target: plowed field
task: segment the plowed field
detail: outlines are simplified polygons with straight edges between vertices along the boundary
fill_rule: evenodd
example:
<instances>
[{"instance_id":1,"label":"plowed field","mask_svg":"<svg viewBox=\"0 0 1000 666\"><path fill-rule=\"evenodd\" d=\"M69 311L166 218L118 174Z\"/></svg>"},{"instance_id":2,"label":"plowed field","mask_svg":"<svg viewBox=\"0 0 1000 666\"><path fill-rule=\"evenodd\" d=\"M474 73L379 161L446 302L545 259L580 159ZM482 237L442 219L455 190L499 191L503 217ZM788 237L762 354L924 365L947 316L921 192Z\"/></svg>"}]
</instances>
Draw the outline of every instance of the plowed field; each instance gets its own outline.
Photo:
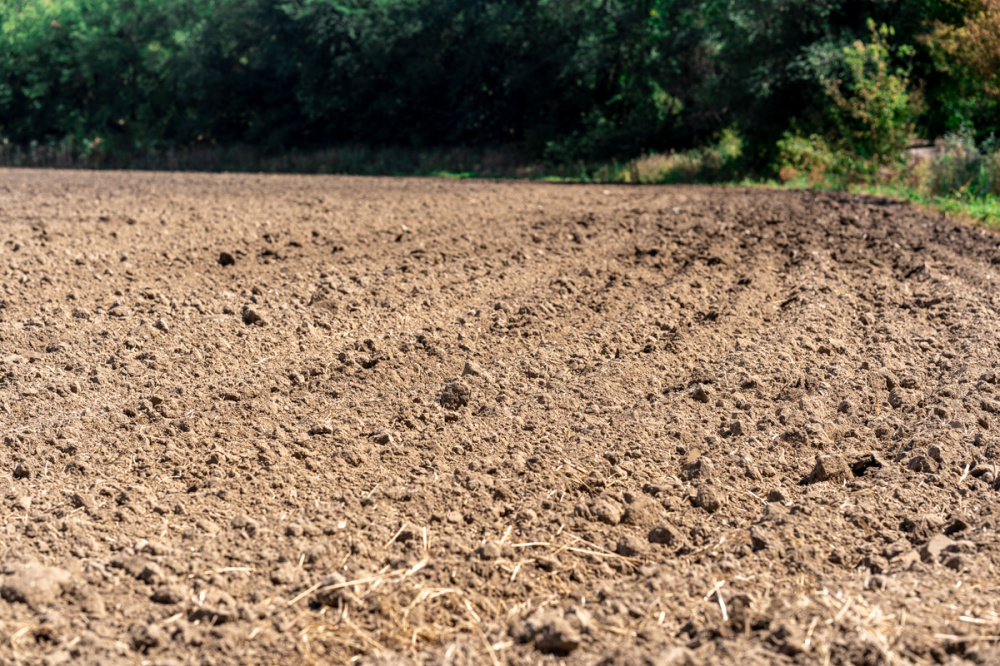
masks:
<instances>
[{"instance_id":1,"label":"plowed field","mask_svg":"<svg viewBox=\"0 0 1000 666\"><path fill-rule=\"evenodd\" d=\"M608 665L998 663L1000 424L1000 240L992 233L891 201L840 194L690 187L615 187L513 182L3 170L0 181L0 662L14 664L579 663Z\"/></svg>"}]
</instances>

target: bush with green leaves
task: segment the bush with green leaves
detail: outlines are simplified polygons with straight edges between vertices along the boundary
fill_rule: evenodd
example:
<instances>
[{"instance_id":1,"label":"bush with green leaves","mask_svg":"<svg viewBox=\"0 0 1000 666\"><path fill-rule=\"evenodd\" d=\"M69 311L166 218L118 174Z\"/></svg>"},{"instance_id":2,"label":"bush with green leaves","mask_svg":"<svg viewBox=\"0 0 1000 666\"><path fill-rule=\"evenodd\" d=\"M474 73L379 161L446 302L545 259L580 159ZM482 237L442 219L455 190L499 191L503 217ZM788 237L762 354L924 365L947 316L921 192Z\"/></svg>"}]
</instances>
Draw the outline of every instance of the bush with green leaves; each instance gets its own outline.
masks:
<instances>
[{"instance_id":1,"label":"bush with green leaves","mask_svg":"<svg viewBox=\"0 0 1000 666\"><path fill-rule=\"evenodd\" d=\"M912 55L912 49L902 47L893 52L888 40L894 33L890 27L869 22L870 38L868 43L858 40L841 50L844 75L826 80L826 90L829 100L827 131L806 136L789 130L777 143L778 154L775 165L781 179L786 182L805 176L810 183L832 180L853 180L892 177L905 167L905 151L914 136L916 103L909 89L908 68L892 65L893 55L904 60Z\"/></svg>"},{"instance_id":2,"label":"bush with green leaves","mask_svg":"<svg viewBox=\"0 0 1000 666\"><path fill-rule=\"evenodd\" d=\"M849 161L845 155L834 150L823 136L813 134L807 137L797 133L787 132L777 143L778 154L776 166L779 178L785 183L804 179L806 183L814 185L823 182L832 176L839 176L850 170Z\"/></svg>"},{"instance_id":3,"label":"bush with green leaves","mask_svg":"<svg viewBox=\"0 0 1000 666\"><path fill-rule=\"evenodd\" d=\"M858 164L866 165L873 170L888 166L899 166L904 160L903 152L909 144L915 129L913 121L915 106L909 90L909 71L905 66L892 66L889 40L894 31L884 24L876 28L874 22L870 22L871 38L867 44L859 40L843 50L844 62L849 72L848 81L836 80L828 82L827 89L833 103L831 113L838 132L835 146L858 158ZM912 49L904 46L898 49L896 55L902 59L912 55Z\"/></svg>"}]
</instances>

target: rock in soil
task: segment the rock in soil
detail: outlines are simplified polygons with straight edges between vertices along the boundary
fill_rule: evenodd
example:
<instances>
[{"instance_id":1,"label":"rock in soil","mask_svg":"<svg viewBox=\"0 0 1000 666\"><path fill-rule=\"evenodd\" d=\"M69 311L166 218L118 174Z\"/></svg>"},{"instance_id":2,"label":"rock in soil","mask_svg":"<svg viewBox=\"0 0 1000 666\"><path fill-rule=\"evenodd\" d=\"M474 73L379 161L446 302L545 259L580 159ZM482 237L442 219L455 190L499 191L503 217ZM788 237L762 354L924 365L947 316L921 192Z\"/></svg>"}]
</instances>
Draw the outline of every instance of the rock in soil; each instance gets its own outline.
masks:
<instances>
[{"instance_id":1,"label":"rock in soil","mask_svg":"<svg viewBox=\"0 0 1000 666\"><path fill-rule=\"evenodd\" d=\"M812 471L809 476L809 482L816 483L825 481L840 482L844 481L853 476L851 470L841 455L825 455L821 454L816 457L816 461Z\"/></svg>"}]
</instances>

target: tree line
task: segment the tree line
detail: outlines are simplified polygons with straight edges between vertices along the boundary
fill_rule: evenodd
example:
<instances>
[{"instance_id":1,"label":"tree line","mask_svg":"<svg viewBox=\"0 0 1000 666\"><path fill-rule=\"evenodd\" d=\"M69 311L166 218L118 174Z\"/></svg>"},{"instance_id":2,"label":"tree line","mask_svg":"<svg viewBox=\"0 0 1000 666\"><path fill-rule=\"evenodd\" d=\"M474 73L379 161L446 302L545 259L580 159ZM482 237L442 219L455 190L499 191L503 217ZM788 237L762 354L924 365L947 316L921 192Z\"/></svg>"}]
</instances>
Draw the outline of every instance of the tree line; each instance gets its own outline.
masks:
<instances>
[{"instance_id":1,"label":"tree line","mask_svg":"<svg viewBox=\"0 0 1000 666\"><path fill-rule=\"evenodd\" d=\"M744 142L743 155L751 167L766 168L800 136L838 143L867 158L917 137L929 139L959 130L983 140L1000 126L1000 0L377 0L0 0L0 139L13 146L73 140L82 150L143 151L195 145L253 145L268 153L349 144L422 148L445 146L513 147L529 158L549 161L620 160L705 145L726 130L736 130Z\"/></svg>"}]
</instances>

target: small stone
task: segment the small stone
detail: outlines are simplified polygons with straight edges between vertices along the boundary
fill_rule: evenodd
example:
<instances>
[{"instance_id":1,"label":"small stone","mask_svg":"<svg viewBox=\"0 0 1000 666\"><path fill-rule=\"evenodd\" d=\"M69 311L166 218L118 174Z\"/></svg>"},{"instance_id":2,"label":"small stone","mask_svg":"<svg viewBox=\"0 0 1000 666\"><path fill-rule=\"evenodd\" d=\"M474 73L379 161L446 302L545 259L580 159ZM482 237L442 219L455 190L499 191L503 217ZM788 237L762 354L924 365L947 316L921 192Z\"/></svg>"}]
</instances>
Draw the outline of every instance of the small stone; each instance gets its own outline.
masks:
<instances>
[{"instance_id":1,"label":"small stone","mask_svg":"<svg viewBox=\"0 0 1000 666\"><path fill-rule=\"evenodd\" d=\"M296 523L292 523L287 526L285 530L285 535L289 537L301 537L304 533L304 529L301 525Z\"/></svg>"},{"instance_id":2,"label":"small stone","mask_svg":"<svg viewBox=\"0 0 1000 666\"><path fill-rule=\"evenodd\" d=\"M816 459L816 463L808 478L810 483L814 483L826 481L839 482L843 481L853 476L851 471L844 459L838 455L829 455L819 454Z\"/></svg>"},{"instance_id":3,"label":"small stone","mask_svg":"<svg viewBox=\"0 0 1000 666\"><path fill-rule=\"evenodd\" d=\"M937 561L941 554L956 542L941 533L930 538L921 548L919 552L922 560L929 563Z\"/></svg>"},{"instance_id":4,"label":"small stone","mask_svg":"<svg viewBox=\"0 0 1000 666\"><path fill-rule=\"evenodd\" d=\"M538 517L536 512L531 508L521 510L517 513L516 518L518 524L526 525L535 521Z\"/></svg>"},{"instance_id":5,"label":"small stone","mask_svg":"<svg viewBox=\"0 0 1000 666\"><path fill-rule=\"evenodd\" d=\"M703 403L708 403L711 398L712 391L709 386L702 384L696 384L691 395L694 400Z\"/></svg>"},{"instance_id":6,"label":"small stone","mask_svg":"<svg viewBox=\"0 0 1000 666\"><path fill-rule=\"evenodd\" d=\"M699 479L708 480L713 478L715 473L715 466L711 459L705 456L699 456L694 462L686 466L683 473L684 477L688 480L692 480Z\"/></svg>"},{"instance_id":7,"label":"small stone","mask_svg":"<svg viewBox=\"0 0 1000 666\"><path fill-rule=\"evenodd\" d=\"M706 485L700 488L694 500L694 504L709 513L716 513L722 506L722 500L718 492L711 487Z\"/></svg>"},{"instance_id":8,"label":"small stone","mask_svg":"<svg viewBox=\"0 0 1000 666\"><path fill-rule=\"evenodd\" d=\"M931 458L921 455L912 457L907 464L907 469L915 472L928 473L933 473L937 471L938 467L936 463Z\"/></svg>"},{"instance_id":9,"label":"small stone","mask_svg":"<svg viewBox=\"0 0 1000 666\"><path fill-rule=\"evenodd\" d=\"M446 522L453 524L458 524L464 521L463 515L460 512L456 511L451 511L446 516Z\"/></svg>"},{"instance_id":10,"label":"small stone","mask_svg":"<svg viewBox=\"0 0 1000 666\"><path fill-rule=\"evenodd\" d=\"M218 263L222 266L229 266L235 264L235 259L233 255L227 252L220 252L218 259Z\"/></svg>"},{"instance_id":11,"label":"small stone","mask_svg":"<svg viewBox=\"0 0 1000 666\"><path fill-rule=\"evenodd\" d=\"M481 378L485 380L490 380L493 378L488 371L481 365L473 361L467 361L462 372L462 376L472 376Z\"/></svg>"},{"instance_id":12,"label":"small stone","mask_svg":"<svg viewBox=\"0 0 1000 666\"><path fill-rule=\"evenodd\" d=\"M41 662L42 666L62 666L65 664L71 664L73 661L73 657L68 650L58 650L45 656Z\"/></svg>"},{"instance_id":13,"label":"small stone","mask_svg":"<svg viewBox=\"0 0 1000 666\"><path fill-rule=\"evenodd\" d=\"M621 536L616 547L616 553L624 557L636 557L641 556L647 553L649 549L648 541L629 533L627 533Z\"/></svg>"},{"instance_id":14,"label":"small stone","mask_svg":"<svg viewBox=\"0 0 1000 666\"><path fill-rule=\"evenodd\" d=\"M162 628L155 624L149 624L142 623L131 626L129 632L133 649L138 652L145 653L163 644L167 641L167 637Z\"/></svg>"},{"instance_id":15,"label":"small stone","mask_svg":"<svg viewBox=\"0 0 1000 666\"><path fill-rule=\"evenodd\" d=\"M476 553L480 559L488 561L500 558L501 554L501 548L496 542L486 542L476 550Z\"/></svg>"},{"instance_id":16,"label":"small stone","mask_svg":"<svg viewBox=\"0 0 1000 666\"><path fill-rule=\"evenodd\" d=\"M255 325L262 326L266 324L266 322L261 314L254 308L248 306L243 308L242 319L245 325Z\"/></svg>"},{"instance_id":17,"label":"small stone","mask_svg":"<svg viewBox=\"0 0 1000 666\"><path fill-rule=\"evenodd\" d=\"M236 516L231 520L230 524L233 529L241 530L252 536L259 530L259 523L255 520L245 515L240 514Z\"/></svg>"},{"instance_id":18,"label":"small stone","mask_svg":"<svg viewBox=\"0 0 1000 666\"><path fill-rule=\"evenodd\" d=\"M579 647L581 639L580 633L564 618L554 617L542 626L535 639L535 647L542 652L556 654L568 654Z\"/></svg>"},{"instance_id":19,"label":"small stone","mask_svg":"<svg viewBox=\"0 0 1000 666\"><path fill-rule=\"evenodd\" d=\"M157 584L166 581L166 575L163 569L157 564L149 561L143 568L138 575L137 578L149 585Z\"/></svg>"},{"instance_id":20,"label":"small stone","mask_svg":"<svg viewBox=\"0 0 1000 666\"><path fill-rule=\"evenodd\" d=\"M599 500L590 507L591 514L595 520L610 525L616 525L621 522L622 512L620 508L615 504L605 500Z\"/></svg>"},{"instance_id":21,"label":"small stone","mask_svg":"<svg viewBox=\"0 0 1000 666\"><path fill-rule=\"evenodd\" d=\"M471 397L471 388L464 382L460 380L456 380L447 384L440 396L440 404L445 408L451 410L456 410L468 404Z\"/></svg>"},{"instance_id":22,"label":"small stone","mask_svg":"<svg viewBox=\"0 0 1000 666\"><path fill-rule=\"evenodd\" d=\"M318 435L333 434L334 432L333 426L329 423L325 422L316 422L310 426L308 431L310 435Z\"/></svg>"},{"instance_id":23,"label":"small stone","mask_svg":"<svg viewBox=\"0 0 1000 666\"><path fill-rule=\"evenodd\" d=\"M219 533L219 526L207 518L202 518L195 523L195 526L203 532L211 536L214 536Z\"/></svg>"},{"instance_id":24,"label":"small stone","mask_svg":"<svg viewBox=\"0 0 1000 666\"><path fill-rule=\"evenodd\" d=\"M890 392L888 397L888 401L891 407L898 409L902 406L904 402L904 398L902 393L898 390L894 390Z\"/></svg>"},{"instance_id":25,"label":"small stone","mask_svg":"<svg viewBox=\"0 0 1000 666\"><path fill-rule=\"evenodd\" d=\"M548 572L555 571L561 567L561 561L555 556L542 555L535 560L536 565L541 569Z\"/></svg>"},{"instance_id":26,"label":"small stone","mask_svg":"<svg viewBox=\"0 0 1000 666\"><path fill-rule=\"evenodd\" d=\"M674 548L678 548L684 545L685 540L682 534L674 527L666 523L661 523L651 529L648 535L648 541L651 543L663 544Z\"/></svg>"},{"instance_id":27,"label":"small stone","mask_svg":"<svg viewBox=\"0 0 1000 666\"><path fill-rule=\"evenodd\" d=\"M290 562L286 562L271 571L270 575L270 579L272 583L279 586L293 584L300 576L301 570Z\"/></svg>"},{"instance_id":28,"label":"small stone","mask_svg":"<svg viewBox=\"0 0 1000 666\"><path fill-rule=\"evenodd\" d=\"M645 495L640 495L630 504L626 508L621 521L626 524L644 528L650 528L660 522L664 513L662 505L657 501Z\"/></svg>"},{"instance_id":29,"label":"small stone","mask_svg":"<svg viewBox=\"0 0 1000 666\"><path fill-rule=\"evenodd\" d=\"M769 491L766 499L769 502L774 502L784 504L788 502L788 495L783 489L775 488Z\"/></svg>"},{"instance_id":30,"label":"small stone","mask_svg":"<svg viewBox=\"0 0 1000 666\"><path fill-rule=\"evenodd\" d=\"M777 550L778 543L773 535L765 528L759 525L751 526L750 533L751 544L753 551L770 550Z\"/></svg>"},{"instance_id":31,"label":"small stone","mask_svg":"<svg viewBox=\"0 0 1000 666\"><path fill-rule=\"evenodd\" d=\"M155 603L170 605L177 604L183 601L185 597L185 592L182 586L174 584L162 584L153 592L150 598Z\"/></svg>"}]
</instances>

